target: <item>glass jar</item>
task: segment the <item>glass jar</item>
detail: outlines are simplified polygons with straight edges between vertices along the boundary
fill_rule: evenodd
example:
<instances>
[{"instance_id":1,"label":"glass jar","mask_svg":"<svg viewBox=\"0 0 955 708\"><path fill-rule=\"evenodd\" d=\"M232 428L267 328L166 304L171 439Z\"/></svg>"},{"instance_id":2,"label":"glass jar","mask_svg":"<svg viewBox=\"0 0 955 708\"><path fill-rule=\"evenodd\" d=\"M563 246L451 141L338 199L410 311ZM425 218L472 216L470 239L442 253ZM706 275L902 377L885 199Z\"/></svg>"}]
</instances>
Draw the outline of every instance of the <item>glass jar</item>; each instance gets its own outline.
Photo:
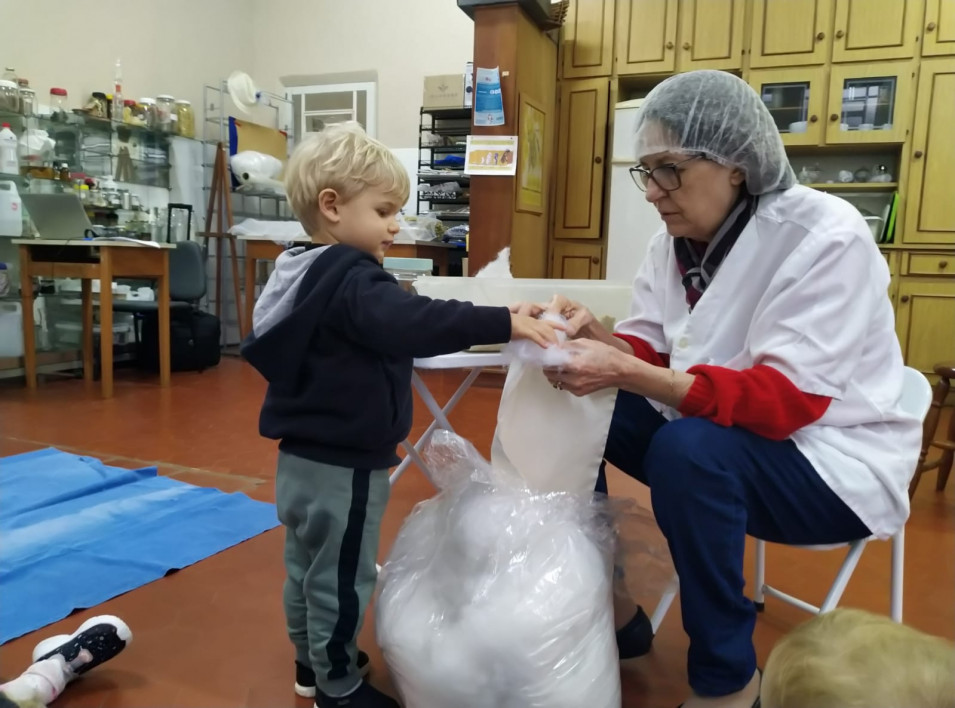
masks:
<instances>
[{"instance_id":1,"label":"glass jar","mask_svg":"<svg viewBox=\"0 0 955 708\"><path fill-rule=\"evenodd\" d=\"M29 117L34 116L36 102L34 89L22 87L19 89L20 107L20 111L24 116Z\"/></svg>"},{"instance_id":2,"label":"glass jar","mask_svg":"<svg viewBox=\"0 0 955 708\"><path fill-rule=\"evenodd\" d=\"M180 99L175 102L177 121L177 133L184 137L191 138L195 138L195 122L193 110L190 101L184 99Z\"/></svg>"},{"instance_id":3,"label":"glass jar","mask_svg":"<svg viewBox=\"0 0 955 708\"><path fill-rule=\"evenodd\" d=\"M0 80L0 111L11 112L18 112L19 108L19 91L16 83L8 80Z\"/></svg>"},{"instance_id":4,"label":"glass jar","mask_svg":"<svg viewBox=\"0 0 955 708\"><path fill-rule=\"evenodd\" d=\"M144 127L151 129L155 129L158 123L156 99L151 98L141 98L139 101Z\"/></svg>"},{"instance_id":5,"label":"glass jar","mask_svg":"<svg viewBox=\"0 0 955 708\"><path fill-rule=\"evenodd\" d=\"M123 103L123 109L122 122L130 125L133 121L133 116L137 105L135 100L127 99Z\"/></svg>"},{"instance_id":6,"label":"glass jar","mask_svg":"<svg viewBox=\"0 0 955 708\"><path fill-rule=\"evenodd\" d=\"M169 95L159 95L156 100L157 118L156 129L166 132L172 132L172 116L175 109L175 102L173 97Z\"/></svg>"},{"instance_id":7,"label":"glass jar","mask_svg":"<svg viewBox=\"0 0 955 708\"><path fill-rule=\"evenodd\" d=\"M65 121L68 110L67 103L68 95L66 89L54 87L50 89L49 103L51 112L51 119Z\"/></svg>"}]
</instances>

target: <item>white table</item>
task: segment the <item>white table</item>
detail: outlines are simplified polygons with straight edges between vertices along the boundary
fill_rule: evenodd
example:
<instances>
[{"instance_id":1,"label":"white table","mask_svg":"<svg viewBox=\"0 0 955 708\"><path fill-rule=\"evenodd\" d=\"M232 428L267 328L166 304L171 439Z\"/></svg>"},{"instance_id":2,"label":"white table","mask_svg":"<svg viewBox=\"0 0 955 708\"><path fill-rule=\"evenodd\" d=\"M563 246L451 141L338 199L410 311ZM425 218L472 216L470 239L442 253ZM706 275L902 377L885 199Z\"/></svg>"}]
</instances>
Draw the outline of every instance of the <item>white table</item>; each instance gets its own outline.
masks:
<instances>
[{"instance_id":1,"label":"white table","mask_svg":"<svg viewBox=\"0 0 955 708\"><path fill-rule=\"evenodd\" d=\"M413 461L432 482L434 482L431 472L421 456L421 451L425 448L434 432L439 428L454 432L453 428L448 420L448 416L465 394L482 371L490 367L507 367L507 357L501 352L461 352L429 358L415 360L412 378L412 385L419 394L434 419L418 441L413 443L408 438L401 444L407 454L391 475L389 482L393 485ZM456 369L472 369L468 375L448 401L443 408L439 405L421 377L418 371L453 370Z\"/></svg>"}]
</instances>

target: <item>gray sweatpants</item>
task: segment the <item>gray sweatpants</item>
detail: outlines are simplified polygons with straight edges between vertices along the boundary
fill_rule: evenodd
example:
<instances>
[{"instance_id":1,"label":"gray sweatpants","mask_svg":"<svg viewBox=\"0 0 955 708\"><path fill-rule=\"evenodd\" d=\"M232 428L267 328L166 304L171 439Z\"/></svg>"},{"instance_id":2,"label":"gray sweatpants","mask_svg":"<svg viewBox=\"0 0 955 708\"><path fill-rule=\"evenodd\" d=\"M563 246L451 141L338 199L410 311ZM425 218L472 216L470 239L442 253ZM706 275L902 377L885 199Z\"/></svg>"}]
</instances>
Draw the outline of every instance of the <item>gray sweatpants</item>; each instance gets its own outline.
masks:
<instances>
[{"instance_id":1,"label":"gray sweatpants","mask_svg":"<svg viewBox=\"0 0 955 708\"><path fill-rule=\"evenodd\" d=\"M318 687L328 695L342 695L359 684L356 641L377 579L376 565L380 526L390 492L387 470L355 470L315 462L279 451L276 478L276 501L279 519L286 526L285 563L287 574L283 596L289 636L296 650L296 660L315 670Z\"/></svg>"}]
</instances>

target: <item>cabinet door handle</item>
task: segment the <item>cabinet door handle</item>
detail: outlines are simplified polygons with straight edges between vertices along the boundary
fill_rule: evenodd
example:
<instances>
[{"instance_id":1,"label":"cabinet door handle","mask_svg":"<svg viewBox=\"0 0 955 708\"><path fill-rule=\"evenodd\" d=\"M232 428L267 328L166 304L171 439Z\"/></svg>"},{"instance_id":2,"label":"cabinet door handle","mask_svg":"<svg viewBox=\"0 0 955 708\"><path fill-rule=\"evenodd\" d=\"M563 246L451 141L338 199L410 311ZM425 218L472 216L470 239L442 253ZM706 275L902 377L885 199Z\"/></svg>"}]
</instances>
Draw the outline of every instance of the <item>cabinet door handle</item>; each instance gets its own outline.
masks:
<instances>
[{"instance_id":1,"label":"cabinet door handle","mask_svg":"<svg viewBox=\"0 0 955 708\"><path fill-rule=\"evenodd\" d=\"M602 163L602 157L598 155L594 158L594 162L599 165L600 164Z\"/></svg>"},{"instance_id":2,"label":"cabinet door handle","mask_svg":"<svg viewBox=\"0 0 955 708\"><path fill-rule=\"evenodd\" d=\"M821 41L825 39L825 33L823 32L819 32L816 36L816 41Z\"/></svg>"},{"instance_id":3,"label":"cabinet door handle","mask_svg":"<svg viewBox=\"0 0 955 708\"><path fill-rule=\"evenodd\" d=\"M592 264L597 265L599 265L600 261L600 258L594 255L591 259Z\"/></svg>"},{"instance_id":4,"label":"cabinet door handle","mask_svg":"<svg viewBox=\"0 0 955 708\"><path fill-rule=\"evenodd\" d=\"M845 35L844 31L840 29L835 34L835 38L839 39L843 38Z\"/></svg>"},{"instance_id":5,"label":"cabinet door handle","mask_svg":"<svg viewBox=\"0 0 955 708\"><path fill-rule=\"evenodd\" d=\"M666 48L667 49L672 50L674 47L675 46L673 42L672 41L668 41L665 46Z\"/></svg>"},{"instance_id":6,"label":"cabinet door handle","mask_svg":"<svg viewBox=\"0 0 955 708\"><path fill-rule=\"evenodd\" d=\"M689 42L685 42L682 46L684 50L689 50L691 49L691 45Z\"/></svg>"},{"instance_id":7,"label":"cabinet door handle","mask_svg":"<svg viewBox=\"0 0 955 708\"><path fill-rule=\"evenodd\" d=\"M839 114L834 113L830 115L830 120L831 122L835 122L839 120Z\"/></svg>"},{"instance_id":8,"label":"cabinet door handle","mask_svg":"<svg viewBox=\"0 0 955 708\"><path fill-rule=\"evenodd\" d=\"M913 155L915 159L919 159L923 157L924 152L920 150L916 150Z\"/></svg>"},{"instance_id":9,"label":"cabinet door handle","mask_svg":"<svg viewBox=\"0 0 955 708\"><path fill-rule=\"evenodd\" d=\"M943 269L947 268L948 264L949 264L947 260L940 260L938 264L939 269Z\"/></svg>"},{"instance_id":10,"label":"cabinet door handle","mask_svg":"<svg viewBox=\"0 0 955 708\"><path fill-rule=\"evenodd\" d=\"M900 302L903 303L908 303L910 299L910 295L904 295L900 297Z\"/></svg>"},{"instance_id":11,"label":"cabinet door handle","mask_svg":"<svg viewBox=\"0 0 955 708\"><path fill-rule=\"evenodd\" d=\"M812 115L811 115L809 120L810 120L811 123L814 123L818 121L818 116L814 114Z\"/></svg>"},{"instance_id":12,"label":"cabinet door handle","mask_svg":"<svg viewBox=\"0 0 955 708\"><path fill-rule=\"evenodd\" d=\"M926 30L927 32L931 32L935 30L937 26L935 22L929 22L927 26L926 25Z\"/></svg>"}]
</instances>

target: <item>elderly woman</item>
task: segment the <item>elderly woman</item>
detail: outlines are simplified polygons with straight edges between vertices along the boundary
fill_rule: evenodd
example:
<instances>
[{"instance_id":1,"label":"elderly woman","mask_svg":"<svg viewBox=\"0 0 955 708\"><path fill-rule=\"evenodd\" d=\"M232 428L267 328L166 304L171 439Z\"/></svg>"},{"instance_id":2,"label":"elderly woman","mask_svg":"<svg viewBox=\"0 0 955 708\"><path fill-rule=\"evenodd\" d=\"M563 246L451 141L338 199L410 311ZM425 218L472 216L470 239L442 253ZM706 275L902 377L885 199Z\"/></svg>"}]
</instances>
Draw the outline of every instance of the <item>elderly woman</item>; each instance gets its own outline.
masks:
<instances>
[{"instance_id":1,"label":"elderly woman","mask_svg":"<svg viewBox=\"0 0 955 708\"><path fill-rule=\"evenodd\" d=\"M796 184L774 121L756 93L739 78L718 71L697 71L671 77L656 87L642 105L635 137L640 164L630 169L634 180L660 214L667 228L654 236L633 287L631 316L610 333L583 307L559 296L547 307L569 318L573 363L547 376L555 387L580 396L606 387L619 389L604 459L650 487L655 518L667 539L680 580L683 627L689 636L688 673L692 693L684 706L751 706L757 701L760 681L752 639L756 610L744 593L743 560L746 534L784 544L825 544L892 535L908 516L907 484L919 452L920 424L900 408L904 368L887 293L890 275L863 218L848 202ZM649 650L650 626L641 609L617 634L622 658Z\"/></svg>"}]
</instances>

